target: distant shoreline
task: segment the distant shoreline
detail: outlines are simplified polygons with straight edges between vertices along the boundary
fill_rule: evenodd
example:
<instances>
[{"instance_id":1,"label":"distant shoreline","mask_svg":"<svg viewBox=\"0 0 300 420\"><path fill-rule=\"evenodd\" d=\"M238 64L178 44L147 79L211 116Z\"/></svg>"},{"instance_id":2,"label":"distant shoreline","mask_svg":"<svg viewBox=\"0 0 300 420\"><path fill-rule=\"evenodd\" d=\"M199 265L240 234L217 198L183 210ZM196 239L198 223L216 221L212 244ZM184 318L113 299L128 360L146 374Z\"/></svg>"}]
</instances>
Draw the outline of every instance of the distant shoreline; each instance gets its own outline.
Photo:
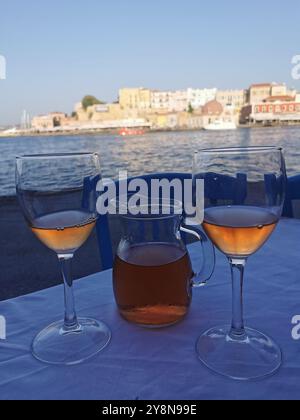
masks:
<instances>
[{"instance_id":1,"label":"distant shoreline","mask_svg":"<svg viewBox=\"0 0 300 420\"><path fill-rule=\"evenodd\" d=\"M0 132L0 138L7 138L30 137L53 137L72 136L72 137L85 135L83 136L113 135L117 135L122 137L117 130L97 129L99 130L80 130L68 131L46 132L22 132L11 134L5 134L2 132ZM288 124L269 124L271 125L253 124L249 125L247 124L239 125L237 129L246 129L253 128L257 129L274 128L296 127L300 127L300 123L290 123ZM204 128L200 129L182 128L177 128L175 129L160 129L146 130L144 134L149 134L175 132L201 132L206 130ZM134 137L130 135L126 137ZM217 133L218 131L212 131ZM144 135L140 135L141 137Z\"/></svg>"}]
</instances>

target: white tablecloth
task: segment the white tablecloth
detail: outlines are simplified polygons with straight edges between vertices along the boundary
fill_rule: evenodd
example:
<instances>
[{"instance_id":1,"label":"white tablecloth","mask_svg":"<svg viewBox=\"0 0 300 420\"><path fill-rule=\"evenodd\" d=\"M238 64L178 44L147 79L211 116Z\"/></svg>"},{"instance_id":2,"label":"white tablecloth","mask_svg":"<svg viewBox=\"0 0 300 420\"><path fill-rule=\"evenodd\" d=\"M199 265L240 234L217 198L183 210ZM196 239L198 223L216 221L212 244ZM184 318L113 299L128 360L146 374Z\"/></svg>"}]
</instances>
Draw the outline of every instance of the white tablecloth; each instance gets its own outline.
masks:
<instances>
[{"instance_id":1,"label":"white tablecloth","mask_svg":"<svg viewBox=\"0 0 300 420\"><path fill-rule=\"evenodd\" d=\"M300 221L283 220L270 240L263 249L249 260L246 273L245 310L247 325L259 329L273 337L282 348L284 355L284 365L275 376L260 382L241 383L228 380L213 374L200 364L196 356L194 348L197 337L207 328L229 322L231 317L231 289L228 264L224 256L218 254L216 271L208 286L195 291L192 307L188 318L179 325L167 329L155 331L142 329L128 324L117 313L112 291L111 270L81 280L75 283L78 313L104 320L110 327L113 334L112 342L102 353L82 365L70 367L56 367L44 365L33 358L29 350L31 342L36 333L51 322L60 319L63 312L63 288L59 287L0 303L0 315L6 316L8 337L6 341L0 341L0 399L119 399L123 400L184 399L300 399L300 342L292 339L292 318L300 312ZM197 243L189 249L196 266L199 251Z\"/></svg>"}]
</instances>

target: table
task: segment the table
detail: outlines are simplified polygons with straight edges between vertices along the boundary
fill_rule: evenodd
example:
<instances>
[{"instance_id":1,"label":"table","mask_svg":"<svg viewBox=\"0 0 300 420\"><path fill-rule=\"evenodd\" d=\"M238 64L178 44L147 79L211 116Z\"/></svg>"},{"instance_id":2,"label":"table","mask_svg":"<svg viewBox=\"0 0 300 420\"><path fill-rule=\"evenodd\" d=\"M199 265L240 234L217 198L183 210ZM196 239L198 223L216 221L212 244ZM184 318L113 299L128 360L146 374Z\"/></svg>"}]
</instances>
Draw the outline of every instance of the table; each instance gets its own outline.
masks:
<instances>
[{"instance_id":1,"label":"table","mask_svg":"<svg viewBox=\"0 0 300 420\"><path fill-rule=\"evenodd\" d=\"M152 331L130 325L120 318L115 307L111 281L111 271L103 272L75 282L78 314L104 320L111 328L113 335L111 344L101 353L84 364L71 367L47 366L35 360L29 352L30 343L37 332L53 321L59 319L63 311L63 290L61 286L16 299L0 303L0 315L7 316L7 341L0 341L0 399L63 399L130 400L181 399L185 400L240 399L300 399L300 342L292 338L292 318L300 312L300 220L282 220L270 241L249 261L246 274L245 301L245 312L247 325L265 332L275 339L284 351L284 363L282 369L274 376L264 381L244 383L236 382L212 374L198 361L194 349L197 337L207 328L231 321L231 291L228 264L224 256L218 253L216 271L208 286L195 291L191 311L186 320L180 324L164 330ZM189 248L196 267L199 254L198 243Z\"/></svg>"}]
</instances>

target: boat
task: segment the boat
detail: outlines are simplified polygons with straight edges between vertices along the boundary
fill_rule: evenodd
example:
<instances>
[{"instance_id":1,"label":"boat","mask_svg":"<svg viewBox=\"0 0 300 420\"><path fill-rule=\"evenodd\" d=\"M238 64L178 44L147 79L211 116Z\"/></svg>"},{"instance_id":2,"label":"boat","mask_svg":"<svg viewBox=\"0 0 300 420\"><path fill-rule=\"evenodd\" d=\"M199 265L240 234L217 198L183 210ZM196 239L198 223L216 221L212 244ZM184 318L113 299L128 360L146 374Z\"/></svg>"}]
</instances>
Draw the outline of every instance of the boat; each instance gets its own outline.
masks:
<instances>
[{"instance_id":1,"label":"boat","mask_svg":"<svg viewBox=\"0 0 300 420\"><path fill-rule=\"evenodd\" d=\"M216 120L212 123L207 124L209 125L204 126L204 129L209 131L209 130L213 131L224 130L235 130L238 128L235 122L233 121Z\"/></svg>"},{"instance_id":2,"label":"boat","mask_svg":"<svg viewBox=\"0 0 300 420\"><path fill-rule=\"evenodd\" d=\"M123 129L119 130L119 135L124 136L137 136L146 134L144 129L128 128L121 128Z\"/></svg>"}]
</instances>

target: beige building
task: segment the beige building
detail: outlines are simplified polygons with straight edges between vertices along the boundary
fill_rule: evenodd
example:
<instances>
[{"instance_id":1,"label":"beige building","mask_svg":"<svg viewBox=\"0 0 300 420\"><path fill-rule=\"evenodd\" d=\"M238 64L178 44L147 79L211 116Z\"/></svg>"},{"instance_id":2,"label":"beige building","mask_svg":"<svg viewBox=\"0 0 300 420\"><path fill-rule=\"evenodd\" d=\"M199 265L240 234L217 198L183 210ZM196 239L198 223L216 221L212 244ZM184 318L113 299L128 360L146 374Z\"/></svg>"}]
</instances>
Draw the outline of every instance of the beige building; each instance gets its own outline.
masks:
<instances>
[{"instance_id":1,"label":"beige building","mask_svg":"<svg viewBox=\"0 0 300 420\"><path fill-rule=\"evenodd\" d=\"M249 101L251 105L254 105L263 102L264 100L272 95L272 89L273 85L270 83L266 83L264 84L254 84L250 87L249 92Z\"/></svg>"},{"instance_id":2,"label":"beige building","mask_svg":"<svg viewBox=\"0 0 300 420\"><path fill-rule=\"evenodd\" d=\"M285 84L273 84L271 88L271 95L269 96L278 97L282 96L286 96L288 95L287 88Z\"/></svg>"},{"instance_id":3,"label":"beige building","mask_svg":"<svg viewBox=\"0 0 300 420\"><path fill-rule=\"evenodd\" d=\"M32 120L31 125L33 129L38 131L40 130L44 130L53 129L54 127L53 118L49 115L38 115L40 116L35 116Z\"/></svg>"},{"instance_id":4,"label":"beige building","mask_svg":"<svg viewBox=\"0 0 300 420\"><path fill-rule=\"evenodd\" d=\"M80 123L84 123L90 120L89 119L90 114L85 110L84 110L82 106L80 107L75 108L75 110L77 117L77 121Z\"/></svg>"},{"instance_id":5,"label":"beige building","mask_svg":"<svg viewBox=\"0 0 300 420\"><path fill-rule=\"evenodd\" d=\"M45 115L35 116L32 120L31 125L33 129L38 130L50 130L56 127L61 127L65 125L68 125L71 119L66 114L59 112L55 112Z\"/></svg>"},{"instance_id":6,"label":"beige building","mask_svg":"<svg viewBox=\"0 0 300 420\"><path fill-rule=\"evenodd\" d=\"M88 108L87 111L90 116L90 120L94 122L100 122L105 121L120 120L128 118L137 118L138 116L137 111L131 110L125 110L118 104L107 104L105 107L103 106L96 105Z\"/></svg>"},{"instance_id":7,"label":"beige building","mask_svg":"<svg viewBox=\"0 0 300 420\"><path fill-rule=\"evenodd\" d=\"M151 107L151 92L149 89L139 88L123 88L125 89L120 89L119 94L119 103L122 109L127 110L125 109L134 110L149 110Z\"/></svg>"},{"instance_id":8,"label":"beige building","mask_svg":"<svg viewBox=\"0 0 300 420\"><path fill-rule=\"evenodd\" d=\"M244 106L247 100L247 94L246 90L219 90L216 95L216 99L224 108L229 106L234 108L238 110L241 110L243 106Z\"/></svg>"}]
</instances>

